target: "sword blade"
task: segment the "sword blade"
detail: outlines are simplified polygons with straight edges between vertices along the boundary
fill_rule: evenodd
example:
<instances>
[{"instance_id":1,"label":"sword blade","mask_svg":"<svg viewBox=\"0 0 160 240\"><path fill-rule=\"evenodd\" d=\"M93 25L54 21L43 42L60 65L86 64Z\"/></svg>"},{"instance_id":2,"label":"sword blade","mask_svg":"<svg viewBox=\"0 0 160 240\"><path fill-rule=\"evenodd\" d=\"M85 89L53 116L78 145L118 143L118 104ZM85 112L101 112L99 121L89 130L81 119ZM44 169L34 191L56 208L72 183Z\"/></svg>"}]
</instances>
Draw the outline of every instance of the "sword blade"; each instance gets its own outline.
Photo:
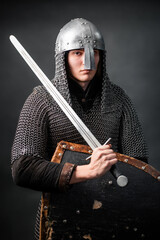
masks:
<instances>
[{"instance_id":1,"label":"sword blade","mask_svg":"<svg viewBox=\"0 0 160 240\"><path fill-rule=\"evenodd\" d=\"M14 46L26 62L38 78L44 86L46 89L57 103L62 110L66 115L87 143L91 148L92 149L93 149L102 145L99 142L87 127L63 97L54 86L44 73L37 64L28 53L16 38L12 34L10 37L10 40Z\"/></svg>"}]
</instances>

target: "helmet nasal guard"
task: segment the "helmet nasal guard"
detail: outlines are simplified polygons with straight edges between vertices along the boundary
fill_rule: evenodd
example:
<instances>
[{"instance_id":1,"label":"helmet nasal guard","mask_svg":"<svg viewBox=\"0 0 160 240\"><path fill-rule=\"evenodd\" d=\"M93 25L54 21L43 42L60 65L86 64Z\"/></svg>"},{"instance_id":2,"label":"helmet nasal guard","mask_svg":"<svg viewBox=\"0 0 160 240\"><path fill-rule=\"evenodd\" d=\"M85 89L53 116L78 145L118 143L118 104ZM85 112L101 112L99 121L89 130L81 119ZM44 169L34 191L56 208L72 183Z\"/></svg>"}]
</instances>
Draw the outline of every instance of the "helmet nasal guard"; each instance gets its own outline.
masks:
<instances>
[{"instance_id":1,"label":"helmet nasal guard","mask_svg":"<svg viewBox=\"0 0 160 240\"><path fill-rule=\"evenodd\" d=\"M105 46L103 38L101 34L98 30L95 25L90 22L86 20L81 18L77 18L72 20L65 25L64 26L60 31L57 37L56 42L56 46L55 50L56 54L67 51L77 49L84 49L85 53L84 69L95 69L94 50L95 49L101 50L105 50Z\"/></svg>"}]
</instances>

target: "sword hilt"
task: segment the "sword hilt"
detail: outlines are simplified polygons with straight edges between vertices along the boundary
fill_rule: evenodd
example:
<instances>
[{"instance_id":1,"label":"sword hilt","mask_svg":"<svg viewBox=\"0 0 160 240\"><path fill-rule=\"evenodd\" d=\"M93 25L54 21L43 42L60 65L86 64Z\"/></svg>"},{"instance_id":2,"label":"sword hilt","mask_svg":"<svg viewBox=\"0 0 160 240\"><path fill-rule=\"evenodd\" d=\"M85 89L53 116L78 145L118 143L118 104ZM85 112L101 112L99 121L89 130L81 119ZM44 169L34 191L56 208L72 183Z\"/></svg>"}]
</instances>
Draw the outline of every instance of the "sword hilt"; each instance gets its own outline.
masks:
<instances>
[{"instance_id":1,"label":"sword hilt","mask_svg":"<svg viewBox=\"0 0 160 240\"><path fill-rule=\"evenodd\" d=\"M116 165L112 165L111 169L110 170L110 171L115 178L116 178L117 184L121 187L125 187L128 183L128 178L121 173L120 174L119 170Z\"/></svg>"}]
</instances>

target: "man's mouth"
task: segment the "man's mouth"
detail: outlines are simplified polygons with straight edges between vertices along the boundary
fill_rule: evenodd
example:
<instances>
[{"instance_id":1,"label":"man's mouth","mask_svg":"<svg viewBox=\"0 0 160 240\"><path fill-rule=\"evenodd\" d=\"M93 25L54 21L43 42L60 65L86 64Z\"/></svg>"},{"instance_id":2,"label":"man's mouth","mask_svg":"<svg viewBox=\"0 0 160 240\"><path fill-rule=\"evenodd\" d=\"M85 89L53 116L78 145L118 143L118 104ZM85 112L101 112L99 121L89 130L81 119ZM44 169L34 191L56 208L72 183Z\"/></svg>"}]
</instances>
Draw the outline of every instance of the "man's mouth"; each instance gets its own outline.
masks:
<instances>
[{"instance_id":1,"label":"man's mouth","mask_svg":"<svg viewBox=\"0 0 160 240\"><path fill-rule=\"evenodd\" d=\"M80 72L85 73L90 73L91 71L92 70L83 69L85 70L81 70Z\"/></svg>"}]
</instances>

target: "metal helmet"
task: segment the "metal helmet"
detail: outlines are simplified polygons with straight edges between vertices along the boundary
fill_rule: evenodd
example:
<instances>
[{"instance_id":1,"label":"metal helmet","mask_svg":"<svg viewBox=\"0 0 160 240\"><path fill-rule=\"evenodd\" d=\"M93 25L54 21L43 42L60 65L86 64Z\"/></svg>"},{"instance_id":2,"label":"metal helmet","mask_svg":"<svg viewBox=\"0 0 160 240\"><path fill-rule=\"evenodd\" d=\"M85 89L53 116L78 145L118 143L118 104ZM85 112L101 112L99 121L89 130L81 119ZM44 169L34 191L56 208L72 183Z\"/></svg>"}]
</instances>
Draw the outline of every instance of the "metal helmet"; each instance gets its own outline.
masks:
<instances>
[{"instance_id":1,"label":"metal helmet","mask_svg":"<svg viewBox=\"0 0 160 240\"><path fill-rule=\"evenodd\" d=\"M77 49L84 49L85 53L84 69L95 69L94 50L95 49L101 50L105 50L105 46L103 38L101 34L94 24L82 18L76 18L67 23L60 31L57 37L56 42L56 46L55 50L56 54L67 51Z\"/></svg>"}]
</instances>

